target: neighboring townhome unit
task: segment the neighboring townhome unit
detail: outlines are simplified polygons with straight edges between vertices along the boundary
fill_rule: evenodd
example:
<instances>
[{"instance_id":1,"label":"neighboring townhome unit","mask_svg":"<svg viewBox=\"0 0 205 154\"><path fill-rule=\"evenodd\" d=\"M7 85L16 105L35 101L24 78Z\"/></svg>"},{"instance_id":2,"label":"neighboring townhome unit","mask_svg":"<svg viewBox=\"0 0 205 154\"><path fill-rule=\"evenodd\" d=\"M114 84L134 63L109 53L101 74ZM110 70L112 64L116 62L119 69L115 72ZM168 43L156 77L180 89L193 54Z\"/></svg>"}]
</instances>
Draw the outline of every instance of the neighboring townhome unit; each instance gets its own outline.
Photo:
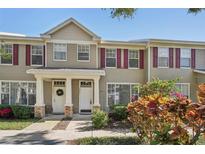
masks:
<instances>
[{"instance_id":1,"label":"neighboring townhome unit","mask_svg":"<svg viewBox=\"0 0 205 154\"><path fill-rule=\"evenodd\" d=\"M33 106L34 108L36 117L43 117L47 114L54 113L61 113L70 118L74 114L90 114L93 110L101 108L103 110L108 111L111 106L115 104L126 104L131 101L132 96L138 95L139 91L137 85L143 84L157 78L164 80L171 80L179 78L179 82L176 85L181 92L196 101L196 90L199 83L205 82L205 42L152 39L131 41L107 41L102 39L74 19L70 18L57 26L37 37L31 37L8 33L0 33L0 47L3 52L0 52L0 104L15 104Z\"/></svg>"}]
</instances>

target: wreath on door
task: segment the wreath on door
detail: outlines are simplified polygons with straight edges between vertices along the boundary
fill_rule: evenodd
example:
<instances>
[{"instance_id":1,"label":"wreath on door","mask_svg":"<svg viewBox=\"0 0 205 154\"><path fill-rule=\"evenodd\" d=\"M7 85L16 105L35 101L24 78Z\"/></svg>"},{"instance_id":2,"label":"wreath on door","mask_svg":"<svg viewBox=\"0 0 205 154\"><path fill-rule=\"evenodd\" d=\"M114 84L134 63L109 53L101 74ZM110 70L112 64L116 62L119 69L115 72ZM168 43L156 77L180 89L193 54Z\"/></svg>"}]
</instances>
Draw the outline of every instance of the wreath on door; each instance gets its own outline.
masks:
<instances>
[{"instance_id":1,"label":"wreath on door","mask_svg":"<svg viewBox=\"0 0 205 154\"><path fill-rule=\"evenodd\" d=\"M62 96L64 93L62 89L58 89L56 92L56 93L58 96Z\"/></svg>"}]
</instances>

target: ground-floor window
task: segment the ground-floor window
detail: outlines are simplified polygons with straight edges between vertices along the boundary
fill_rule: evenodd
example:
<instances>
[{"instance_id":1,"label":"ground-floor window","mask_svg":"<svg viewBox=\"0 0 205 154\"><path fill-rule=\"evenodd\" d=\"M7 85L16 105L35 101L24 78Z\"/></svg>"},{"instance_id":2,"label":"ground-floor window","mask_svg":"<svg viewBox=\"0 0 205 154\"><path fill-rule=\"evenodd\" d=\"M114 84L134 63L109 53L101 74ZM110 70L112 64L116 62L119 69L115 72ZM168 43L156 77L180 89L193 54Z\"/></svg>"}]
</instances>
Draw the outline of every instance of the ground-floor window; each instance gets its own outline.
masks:
<instances>
[{"instance_id":1,"label":"ground-floor window","mask_svg":"<svg viewBox=\"0 0 205 154\"><path fill-rule=\"evenodd\" d=\"M117 83L108 83L107 86L107 97L108 105L111 106L115 104L128 104L131 100L132 96L138 95L139 91L138 84L133 84Z\"/></svg>"},{"instance_id":2,"label":"ground-floor window","mask_svg":"<svg viewBox=\"0 0 205 154\"><path fill-rule=\"evenodd\" d=\"M181 93L189 98L190 96L190 84L188 83L176 83L177 91L178 89Z\"/></svg>"},{"instance_id":3,"label":"ground-floor window","mask_svg":"<svg viewBox=\"0 0 205 154\"><path fill-rule=\"evenodd\" d=\"M32 81L0 81L0 103L3 104L11 104L28 105L34 105L36 101L36 83Z\"/></svg>"}]
</instances>

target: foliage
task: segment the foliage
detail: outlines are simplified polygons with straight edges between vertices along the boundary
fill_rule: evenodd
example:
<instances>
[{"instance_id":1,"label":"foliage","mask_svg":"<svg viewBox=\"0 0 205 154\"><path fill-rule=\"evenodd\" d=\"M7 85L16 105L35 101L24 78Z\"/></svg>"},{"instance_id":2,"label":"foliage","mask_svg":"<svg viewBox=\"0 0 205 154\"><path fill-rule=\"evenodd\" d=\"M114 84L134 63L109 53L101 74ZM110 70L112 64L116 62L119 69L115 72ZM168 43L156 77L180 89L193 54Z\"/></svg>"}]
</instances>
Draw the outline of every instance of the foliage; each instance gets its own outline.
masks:
<instances>
[{"instance_id":1,"label":"foliage","mask_svg":"<svg viewBox=\"0 0 205 154\"><path fill-rule=\"evenodd\" d=\"M159 86L155 94L143 95L143 97L140 97L139 100L128 104L128 119L132 124L135 131L139 139L141 139L144 143L149 144L195 144L203 130L205 126L204 116L200 110L201 104L191 102L191 100L179 93L173 93L169 94L160 90ZM190 134L190 130L192 127L192 134Z\"/></svg>"},{"instance_id":2,"label":"foliage","mask_svg":"<svg viewBox=\"0 0 205 154\"><path fill-rule=\"evenodd\" d=\"M0 109L0 118L11 118L13 115L12 109L10 107L6 108Z\"/></svg>"},{"instance_id":3,"label":"foliage","mask_svg":"<svg viewBox=\"0 0 205 154\"><path fill-rule=\"evenodd\" d=\"M189 8L188 11L188 13L198 14L199 13L204 10L205 10L204 8Z\"/></svg>"},{"instance_id":4,"label":"foliage","mask_svg":"<svg viewBox=\"0 0 205 154\"><path fill-rule=\"evenodd\" d=\"M118 18L123 17L124 19L127 18L133 18L134 15L137 10L136 8L113 8L109 9L111 10L111 17L114 18ZM189 8L188 11L188 13L198 14L199 13L204 10L205 10L204 8Z\"/></svg>"},{"instance_id":5,"label":"foliage","mask_svg":"<svg viewBox=\"0 0 205 154\"><path fill-rule=\"evenodd\" d=\"M11 105L5 104L0 104L0 109L9 108L10 106Z\"/></svg>"},{"instance_id":6,"label":"foliage","mask_svg":"<svg viewBox=\"0 0 205 154\"><path fill-rule=\"evenodd\" d=\"M22 119L28 119L33 117L33 115L32 108L27 106L12 105L11 106L12 110L15 118Z\"/></svg>"},{"instance_id":7,"label":"foliage","mask_svg":"<svg viewBox=\"0 0 205 154\"><path fill-rule=\"evenodd\" d=\"M26 127L27 127L38 120L39 119L35 119L31 118L33 119L8 119L10 120L6 119L0 119L0 130L20 130L25 128Z\"/></svg>"},{"instance_id":8,"label":"foliage","mask_svg":"<svg viewBox=\"0 0 205 154\"><path fill-rule=\"evenodd\" d=\"M98 129L102 128L106 126L108 122L108 117L107 113L106 113L102 111L98 110L99 111L95 111L92 116L92 119L93 127Z\"/></svg>"},{"instance_id":9,"label":"foliage","mask_svg":"<svg viewBox=\"0 0 205 154\"><path fill-rule=\"evenodd\" d=\"M79 139L77 141L78 144L83 145L136 145L141 143L139 139L136 139L136 137L89 137L85 138Z\"/></svg>"},{"instance_id":10,"label":"foliage","mask_svg":"<svg viewBox=\"0 0 205 154\"><path fill-rule=\"evenodd\" d=\"M0 55L5 59L11 59L12 58L10 53L9 55L4 49L4 45L2 44L0 44ZM1 43L1 42L0 41L0 43Z\"/></svg>"},{"instance_id":11,"label":"foliage","mask_svg":"<svg viewBox=\"0 0 205 154\"><path fill-rule=\"evenodd\" d=\"M113 120L120 121L126 119L127 119L127 106L123 105L113 105L111 108L111 110L109 114L109 118L112 118Z\"/></svg>"},{"instance_id":12,"label":"foliage","mask_svg":"<svg viewBox=\"0 0 205 154\"><path fill-rule=\"evenodd\" d=\"M162 96L167 96L172 92L173 92L177 90L175 86L175 84L178 80L179 79L173 80L164 80L154 79L153 81L143 85L139 87L140 95L142 97L155 94L158 93L162 94Z\"/></svg>"},{"instance_id":13,"label":"foliage","mask_svg":"<svg viewBox=\"0 0 205 154\"><path fill-rule=\"evenodd\" d=\"M109 9L111 10L111 17L113 18L117 18L115 17L120 18L120 17L127 18L132 18L137 9L133 8L113 8Z\"/></svg>"}]
</instances>

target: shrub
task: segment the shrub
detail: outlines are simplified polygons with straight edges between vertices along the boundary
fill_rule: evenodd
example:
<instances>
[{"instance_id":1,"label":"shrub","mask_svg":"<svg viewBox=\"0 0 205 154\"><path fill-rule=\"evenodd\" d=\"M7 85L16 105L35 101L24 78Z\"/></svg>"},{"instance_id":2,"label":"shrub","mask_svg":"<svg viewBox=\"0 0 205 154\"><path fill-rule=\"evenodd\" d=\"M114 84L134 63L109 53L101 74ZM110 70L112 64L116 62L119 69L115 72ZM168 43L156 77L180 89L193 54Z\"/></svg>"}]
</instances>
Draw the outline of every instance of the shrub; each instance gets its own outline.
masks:
<instances>
[{"instance_id":1,"label":"shrub","mask_svg":"<svg viewBox=\"0 0 205 154\"><path fill-rule=\"evenodd\" d=\"M93 127L98 129L101 128L105 127L107 125L108 121L108 117L107 113L104 112L99 110L100 111L95 111L92 116L92 119Z\"/></svg>"},{"instance_id":2,"label":"shrub","mask_svg":"<svg viewBox=\"0 0 205 154\"><path fill-rule=\"evenodd\" d=\"M0 107L0 117L3 118L10 118L14 115L13 114L12 110L9 105L1 104Z\"/></svg>"},{"instance_id":3,"label":"shrub","mask_svg":"<svg viewBox=\"0 0 205 154\"><path fill-rule=\"evenodd\" d=\"M167 94L158 92L155 94L151 94L141 97L136 101L128 104L128 112L129 116L128 117L129 121L133 124L134 129L133 129L136 133L139 139L141 139L144 143L149 144L195 144L199 137L204 131L205 122L204 115L205 106L199 103L195 103L193 102L185 96L180 93L174 92L176 93ZM153 84L149 83L146 87L146 89ZM163 85L159 85L158 89L161 91L160 88ZM192 134L190 134L190 129L191 131Z\"/></svg>"},{"instance_id":4,"label":"shrub","mask_svg":"<svg viewBox=\"0 0 205 154\"><path fill-rule=\"evenodd\" d=\"M28 119L33 117L33 115L32 108L27 106L12 105L11 106L12 110L15 117L15 118L22 119Z\"/></svg>"},{"instance_id":5,"label":"shrub","mask_svg":"<svg viewBox=\"0 0 205 154\"><path fill-rule=\"evenodd\" d=\"M9 108L10 108L10 105L6 104L0 104L0 109Z\"/></svg>"},{"instance_id":6,"label":"shrub","mask_svg":"<svg viewBox=\"0 0 205 154\"><path fill-rule=\"evenodd\" d=\"M113 120L120 121L126 119L127 119L127 106L125 105L113 105L111 108L110 115L109 113L109 118L112 118Z\"/></svg>"},{"instance_id":7,"label":"shrub","mask_svg":"<svg viewBox=\"0 0 205 154\"><path fill-rule=\"evenodd\" d=\"M77 144L86 145L136 145L140 144L140 140L135 137L88 137L86 138L78 139L77 142Z\"/></svg>"}]
</instances>

